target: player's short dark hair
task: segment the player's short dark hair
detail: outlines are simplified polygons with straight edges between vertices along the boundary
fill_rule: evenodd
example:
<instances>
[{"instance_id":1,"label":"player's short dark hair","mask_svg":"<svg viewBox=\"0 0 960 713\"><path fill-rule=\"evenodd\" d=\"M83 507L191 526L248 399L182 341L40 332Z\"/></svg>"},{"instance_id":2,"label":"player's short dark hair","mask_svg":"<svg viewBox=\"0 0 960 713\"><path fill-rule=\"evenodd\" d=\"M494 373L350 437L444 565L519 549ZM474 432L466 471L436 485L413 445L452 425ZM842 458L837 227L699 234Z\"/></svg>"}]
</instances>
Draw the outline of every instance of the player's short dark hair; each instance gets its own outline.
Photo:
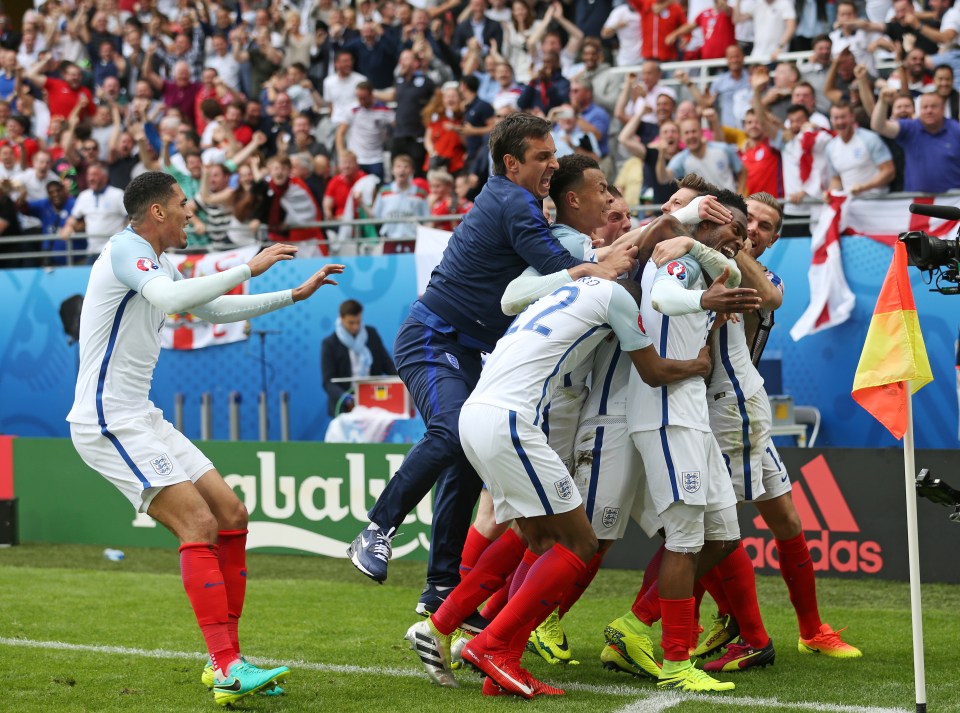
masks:
<instances>
[{"instance_id":1,"label":"player's short dark hair","mask_svg":"<svg viewBox=\"0 0 960 713\"><path fill-rule=\"evenodd\" d=\"M637 306L640 307L642 300L642 289L640 283L633 279L628 277L628 278L617 280L617 283L625 289L636 302Z\"/></svg>"},{"instance_id":2,"label":"player's short dark hair","mask_svg":"<svg viewBox=\"0 0 960 713\"><path fill-rule=\"evenodd\" d=\"M133 222L137 222L143 219L150 206L157 203L165 203L174 194L173 187L177 183L172 175L157 171L150 171L142 174L133 179L124 190L123 201L124 207Z\"/></svg>"},{"instance_id":3,"label":"player's short dark hair","mask_svg":"<svg viewBox=\"0 0 960 713\"><path fill-rule=\"evenodd\" d=\"M491 132L489 140L495 175L503 176L507 173L503 157L508 154L513 156L522 163L531 138L543 138L551 132L552 124L545 119L528 114L518 113L505 118L495 125Z\"/></svg>"},{"instance_id":4,"label":"player's short dark hair","mask_svg":"<svg viewBox=\"0 0 960 713\"><path fill-rule=\"evenodd\" d=\"M733 191L725 189L720 189L715 194L718 202L730 209L736 209L742 212L745 217L747 214L747 208L746 203L743 197L737 193Z\"/></svg>"},{"instance_id":5,"label":"player's short dark hair","mask_svg":"<svg viewBox=\"0 0 960 713\"><path fill-rule=\"evenodd\" d=\"M586 155L574 153L563 157L558 161L559 167L552 175L550 184L549 195L560 211L563 197L569 190L574 190L581 185L585 171L591 169L599 169L599 165L596 160Z\"/></svg>"},{"instance_id":6,"label":"player's short dark hair","mask_svg":"<svg viewBox=\"0 0 960 713\"><path fill-rule=\"evenodd\" d=\"M361 314L363 310L362 304L356 300L352 299L347 299L340 304L339 311L339 317L356 316Z\"/></svg>"}]
</instances>

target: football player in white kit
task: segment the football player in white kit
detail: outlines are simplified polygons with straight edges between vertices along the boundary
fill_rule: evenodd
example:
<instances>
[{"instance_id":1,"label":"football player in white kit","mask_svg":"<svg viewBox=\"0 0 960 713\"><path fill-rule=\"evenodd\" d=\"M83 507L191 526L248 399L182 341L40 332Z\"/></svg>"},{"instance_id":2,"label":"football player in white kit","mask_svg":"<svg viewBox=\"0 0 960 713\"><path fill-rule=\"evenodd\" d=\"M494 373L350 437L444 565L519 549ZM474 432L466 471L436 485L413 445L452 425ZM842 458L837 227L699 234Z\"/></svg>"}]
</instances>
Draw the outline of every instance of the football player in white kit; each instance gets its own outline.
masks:
<instances>
[{"instance_id":1,"label":"football player in white kit","mask_svg":"<svg viewBox=\"0 0 960 713\"><path fill-rule=\"evenodd\" d=\"M145 512L169 529L179 539L182 580L211 655L203 680L214 690L215 701L222 706L275 685L290 674L286 666L263 671L242 659L236 630L243 606L246 578L245 552L247 513L241 501L227 485L208 459L166 420L147 396L160 349L160 332L167 314L188 311L214 323L245 320L309 298L324 284L337 284L326 277L343 271L343 265L327 265L295 289L259 295L223 296L230 290L296 254L295 246L272 245L246 264L209 276L185 280L165 255L166 249L186 247L185 226L190 218L183 191L169 174L150 171L135 178L124 191L124 204L132 223L110 239L92 268L80 318L80 364L74 404L68 416L73 443L84 462L116 486L138 512Z\"/></svg>"},{"instance_id":2,"label":"football player in white kit","mask_svg":"<svg viewBox=\"0 0 960 713\"><path fill-rule=\"evenodd\" d=\"M627 425L642 460L647 480L646 496L664 527L666 542L657 585L662 619L664 661L657 686L692 691L732 690L733 683L718 681L691 665L688 654L694 606L693 587L699 564L706 571L739 541L735 496L707 418L704 381L692 379L655 390L630 378ZM700 264L689 256L668 262L660 268L648 261L643 274L644 300L641 313L646 327L664 357L681 357L704 344L715 317ZM722 190L717 198L733 212L733 222L723 226L702 222L694 231L695 238L732 259L746 240L746 207L739 196ZM760 304L754 290L741 289L737 303L721 308L725 312L756 308ZM679 230L675 220L666 215L650 228ZM726 279L725 273L714 282Z\"/></svg>"},{"instance_id":3,"label":"football player in white kit","mask_svg":"<svg viewBox=\"0 0 960 713\"><path fill-rule=\"evenodd\" d=\"M657 385L701 375L705 351L685 360L660 359L640 327L638 285L589 278L566 284L528 307L514 322L487 361L478 384L461 411L460 432L465 452L491 492L498 522L514 519L532 549L542 553L521 587L483 632L466 644L462 656L489 676L483 687L486 695L498 695L502 690L524 697L561 692L536 681L520 665L520 658L531 631L559 604L567 590L581 581L598 544L569 473L540 428L541 415L561 374L583 359L589 358L596 345L613 331L643 378ZM414 624L406 635L433 680L443 685L456 685L449 670L449 640L462 619L502 583L510 571L486 571L483 558L428 621ZM510 529L503 537L514 537L518 551L526 546Z\"/></svg>"},{"instance_id":4,"label":"football player in white kit","mask_svg":"<svg viewBox=\"0 0 960 713\"><path fill-rule=\"evenodd\" d=\"M772 312L782 304L783 286L781 279L758 262L760 255L778 239L783 211L775 198L763 192L748 197L748 248L736 256L746 286L756 288L762 300L760 310L748 319L728 320L710 335L714 367L707 394L711 426L728 466L738 502L753 501L774 535L783 577L788 586L800 626L799 652L818 653L837 658L860 657L860 650L843 641L838 633L819 619L814 575L799 516L792 501L790 480L771 437L772 417L762 378L756 368L765 339L756 337L762 326L772 323ZM711 630L693 655L706 656L727 645L723 655L703 667L710 671L737 671L774 662L773 647L760 619L752 561L741 545L701 579L720 607ZM741 639L733 642L737 629Z\"/></svg>"}]
</instances>

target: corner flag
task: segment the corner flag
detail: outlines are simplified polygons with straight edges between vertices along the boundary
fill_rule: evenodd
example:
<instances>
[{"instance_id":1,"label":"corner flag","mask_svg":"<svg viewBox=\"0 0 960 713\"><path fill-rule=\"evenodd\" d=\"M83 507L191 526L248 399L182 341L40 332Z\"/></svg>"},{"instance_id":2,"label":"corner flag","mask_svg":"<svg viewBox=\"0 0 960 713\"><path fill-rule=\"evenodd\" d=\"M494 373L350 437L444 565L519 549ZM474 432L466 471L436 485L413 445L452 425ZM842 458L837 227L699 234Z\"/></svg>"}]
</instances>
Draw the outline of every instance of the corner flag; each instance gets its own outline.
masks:
<instances>
[{"instance_id":1,"label":"corner flag","mask_svg":"<svg viewBox=\"0 0 960 713\"><path fill-rule=\"evenodd\" d=\"M934 379L927 356L909 280L907 256L904 244L898 241L894 247L894 255L880 292L855 375L852 396L859 404L879 421L898 439L903 438L908 426L907 398L909 381L909 395L914 393Z\"/></svg>"}]
</instances>

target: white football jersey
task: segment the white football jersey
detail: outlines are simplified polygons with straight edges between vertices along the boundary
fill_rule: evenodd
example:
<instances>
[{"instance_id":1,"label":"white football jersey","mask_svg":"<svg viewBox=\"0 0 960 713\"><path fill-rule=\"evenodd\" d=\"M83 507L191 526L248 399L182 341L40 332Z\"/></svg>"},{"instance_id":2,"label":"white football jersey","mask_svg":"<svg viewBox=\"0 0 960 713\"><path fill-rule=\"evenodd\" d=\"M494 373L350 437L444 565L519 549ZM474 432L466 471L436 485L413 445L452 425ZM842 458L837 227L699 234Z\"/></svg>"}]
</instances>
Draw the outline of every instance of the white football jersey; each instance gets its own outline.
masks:
<instances>
[{"instance_id":1,"label":"white football jersey","mask_svg":"<svg viewBox=\"0 0 960 713\"><path fill-rule=\"evenodd\" d=\"M715 395L723 393L735 394L742 399L748 399L763 387L763 380L753 363L746 339L744 321L734 322L728 321L710 333L710 339L713 368L707 392L708 402L712 402Z\"/></svg>"},{"instance_id":2,"label":"white football jersey","mask_svg":"<svg viewBox=\"0 0 960 713\"><path fill-rule=\"evenodd\" d=\"M543 411L564 375L590 356L598 343L612 331L617 335L624 350L637 350L653 344L640 328L639 309L630 294L616 283L592 277L585 277L561 287L530 305L520 314L497 344L484 367L478 384L466 403L485 403L514 411L535 425L539 425Z\"/></svg>"},{"instance_id":3,"label":"white football jersey","mask_svg":"<svg viewBox=\"0 0 960 713\"><path fill-rule=\"evenodd\" d=\"M111 238L92 267L80 317L80 363L73 407L66 418L69 422L105 426L125 418L143 414L154 406L148 397L160 349L160 334L166 315L140 295L143 285L162 274L173 280L184 279L165 255L157 256L151 245L128 226Z\"/></svg>"},{"instance_id":4,"label":"white football jersey","mask_svg":"<svg viewBox=\"0 0 960 713\"><path fill-rule=\"evenodd\" d=\"M651 259L644 268L641 283L643 290L641 313L645 333L651 338L661 357L678 360L695 359L706 342L709 330L715 318L714 312L700 312L672 317L662 314L652 307L650 295L655 282L662 280L673 280L687 289L706 290L707 284L699 264L689 255L668 263L659 269ZM630 406L627 415L629 433L653 430L666 426L683 426L703 431L710 431L706 401L706 384L702 377L694 376L657 388L648 386L633 369L629 378L628 399Z\"/></svg>"},{"instance_id":5,"label":"white football jersey","mask_svg":"<svg viewBox=\"0 0 960 713\"><path fill-rule=\"evenodd\" d=\"M635 371L631 359L622 350L619 341L611 334L597 346L592 362L591 391L581 411L581 423L596 417L626 417L627 394L631 371Z\"/></svg>"}]
</instances>

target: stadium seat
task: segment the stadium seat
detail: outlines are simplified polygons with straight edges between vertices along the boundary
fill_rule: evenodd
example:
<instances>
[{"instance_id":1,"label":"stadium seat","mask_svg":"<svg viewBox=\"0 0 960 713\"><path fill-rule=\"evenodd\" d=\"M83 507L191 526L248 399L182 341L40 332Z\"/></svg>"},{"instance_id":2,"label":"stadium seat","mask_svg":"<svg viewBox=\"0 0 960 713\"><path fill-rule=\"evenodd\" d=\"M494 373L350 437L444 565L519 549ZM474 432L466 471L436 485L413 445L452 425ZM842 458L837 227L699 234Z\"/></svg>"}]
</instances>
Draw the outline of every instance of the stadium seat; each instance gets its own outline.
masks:
<instances>
[{"instance_id":1,"label":"stadium seat","mask_svg":"<svg viewBox=\"0 0 960 713\"><path fill-rule=\"evenodd\" d=\"M821 421L821 415L818 408L811 406L798 406L794 406L794 418L796 423L810 426L811 428L809 436L806 440L806 447L810 448L814 447L816 439L818 435Z\"/></svg>"}]
</instances>

